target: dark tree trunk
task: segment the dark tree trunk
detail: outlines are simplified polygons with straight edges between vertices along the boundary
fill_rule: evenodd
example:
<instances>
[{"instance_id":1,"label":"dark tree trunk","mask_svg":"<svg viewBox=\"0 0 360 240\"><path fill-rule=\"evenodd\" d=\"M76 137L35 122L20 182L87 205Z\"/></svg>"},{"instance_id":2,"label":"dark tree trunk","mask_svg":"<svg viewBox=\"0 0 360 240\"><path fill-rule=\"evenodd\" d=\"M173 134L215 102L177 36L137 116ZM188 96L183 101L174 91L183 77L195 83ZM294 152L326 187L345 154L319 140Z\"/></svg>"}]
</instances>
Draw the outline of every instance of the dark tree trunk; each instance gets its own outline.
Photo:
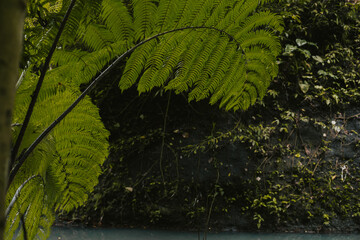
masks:
<instances>
[{"instance_id":1,"label":"dark tree trunk","mask_svg":"<svg viewBox=\"0 0 360 240\"><path fill-rule=\"evenodd\" d=\"M25 12L25 0L0 0L0 240L4 239L5 217L5 200L8 177L8 165L10 160L11 144L11 127L12 113L14 104L15 88L15 84L18 74L19 63L21 55L23 33L23 27Z\"/></svg>"}]
</instances>

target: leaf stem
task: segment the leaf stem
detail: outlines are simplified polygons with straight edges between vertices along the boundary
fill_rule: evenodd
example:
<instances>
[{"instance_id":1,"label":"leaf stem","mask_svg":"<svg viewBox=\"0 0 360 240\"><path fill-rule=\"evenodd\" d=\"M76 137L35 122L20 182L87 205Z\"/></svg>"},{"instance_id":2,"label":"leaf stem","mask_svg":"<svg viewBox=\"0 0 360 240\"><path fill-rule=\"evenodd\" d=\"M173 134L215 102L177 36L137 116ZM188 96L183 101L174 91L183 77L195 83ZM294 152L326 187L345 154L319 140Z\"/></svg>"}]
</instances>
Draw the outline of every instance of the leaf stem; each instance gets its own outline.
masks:
<instances>
[{"instance_id":1,"label":"leaf stem","mask_svg":"<svg viewBox=\"0 0 360 240\"><path fill-rule=\"evenodd\" d=\"M11 153L11 157L10 170L13 165L15 161L17 155L24 136L30 120L32 114L41 88L47 71L49 67L51 59L58 43L66 23L73 8L75 4L76 0L72 0L62 21L56 36L49 52L42 67L39 79L35 89L32 95L31 96L31 101L28 108L26 115L18 136L15 143Z\"/></svg>"}]
</instances>

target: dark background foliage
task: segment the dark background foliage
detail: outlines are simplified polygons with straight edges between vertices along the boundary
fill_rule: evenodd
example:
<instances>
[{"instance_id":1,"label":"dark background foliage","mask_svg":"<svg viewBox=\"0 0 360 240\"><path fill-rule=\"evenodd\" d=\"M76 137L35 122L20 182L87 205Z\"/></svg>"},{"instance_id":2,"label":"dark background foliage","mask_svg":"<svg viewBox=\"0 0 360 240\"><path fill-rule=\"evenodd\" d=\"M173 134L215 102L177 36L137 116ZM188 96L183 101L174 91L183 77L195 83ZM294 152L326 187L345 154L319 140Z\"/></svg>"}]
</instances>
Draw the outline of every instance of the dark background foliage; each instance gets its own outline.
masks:
<instances>
[{"instance_id":1,"label":"dark background foliage","mask_svg":"<svg viewBox=\"0 0 360 240\"><path fill-rule=\"evenodd\" d=\"M116 80L122 71L121 67L93 94L93 100L100 108L105 125L111 132L111 154L104 167L104 172L97 187L86 206L60 218L95 225L142 226L197 229L212 228L219 229L234 227L243 230L254 230L260 228L266 230L309 231L358 231L360 220L359 188L360 174L359 160L360 132L360 20L359 5L352 2L333 0L324 1L289 0L275 2L265 7L277 12L284 20L285 30L281 37L283 52L279 59L279 74L270 87L266 98L245 112L230 113L221 111L205 102L187 102L185 96L172 94L159 89L139 96L133 89L121 93L116 87Z\"/></svg>"}]
</instances>

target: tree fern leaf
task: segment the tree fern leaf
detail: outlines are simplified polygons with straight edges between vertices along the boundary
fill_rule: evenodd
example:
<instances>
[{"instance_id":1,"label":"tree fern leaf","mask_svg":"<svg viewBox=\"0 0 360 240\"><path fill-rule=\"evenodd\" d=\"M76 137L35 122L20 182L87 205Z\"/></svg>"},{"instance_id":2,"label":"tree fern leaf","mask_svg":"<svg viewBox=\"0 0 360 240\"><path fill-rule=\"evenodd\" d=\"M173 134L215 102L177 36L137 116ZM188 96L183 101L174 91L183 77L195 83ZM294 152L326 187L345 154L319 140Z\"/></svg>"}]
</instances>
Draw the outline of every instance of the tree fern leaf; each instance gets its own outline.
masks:
<instances>
[{"instance_id":1,"label":"tree fern leaf","mask_svg":"<svg viewBox=\"0 0 360 240\"><path fill-rule=\"evenodd\" d=\"M78 29L82 20L83 15L82 12L83 12L84 6L81 2L77 2L74 6L70 15L65 26L64 30L62 34L62 39L63 46L65 46L72 43L76 37Z\"/></svg>"},{"instance_id":2,"label":"tree fern leaf","mask_svg":"<svg viewBox=\"0 0 360 240\"><path fill-rule=\"evenodd\" d=\"M90 1L84 0L78 0L75 4L65 26L62 36L61 41L63 44L63 46L71 45L76 39L79 35L79 29L86 29L89 24L93 22L91 16L99 15L101 8L101 0L94 0ZM67 5L71 2L67 0L67 4L63 6L63 11L67 10ZM63 16L64 12L60 14Z\"/></svg>"},{"instance_id":3,"label":"tree fern leaf","mask_svg":"<svg viewBox=\"0 0 360 240\"><path fill-rule=\"evenodd\" d=\"M158 32L163 32L165 28L166 29L171 29L164 26L170 25L175 21L176 15L174 13L176 10L177 5L176 4L177 1L169 0L163 0L159 2L159 5L156 12L154 20L154 24L158 30Z\"/></svg>"},{"instance_id":4,"label":"tree fern leaf","mask_svg":"<svg viewBox=\"0 0 360 240\"><path fill-rule=\"evenodd\" d=\"M257 6L257 1L255 0L250 0L248 1L243 0L235 2L230 11L221 19L219 19L217 24L216 25L217 28L222 29L226 31L229 31L229 27L232 27L239 26L239 23L245 19L248 15L250 12L254 11Z\"/></svg>"},{"instance_id":5,"label":"tree fern leaf","mask_svg":"<svg viewBox=\"0 0 360 240\"><path fill-rule=\"evenodd\" d=\"M206 81L203 82L205 83L201 86L196 86L199 90L199 97L197 97L197 100L200 100L209 97L209 95L213 93L223 86L224 82L223 81L224 77L230 66L232 57L236 54L236 46L233 44L227 44L227 49L223 51L223 55L219 61L217 65L216 69L213 69L213 73L211 77Z\"/></svg>"},{"instance_id":6,"label":"tree fern leaf","mask_svg":"<svg viewBox=\"0 0 360 240\"><path fill-rule=\"evenodd\" d=\"M117 41L122 40L126 40L131 39L133 34L134 30L132 26L132 20L127 8L123 2L118 0L103 0L102 5L102 18L104 21L106 26L111 30L115 37Z\"/></svg>"},{"instance_id":7,"label":"tree fern leaf","mask_svg":"<svg viewBox=\"0 0 360 240\"><path fill-rule=\"evenodd\" d=\"M203 15L208 16L204 19L200 21L198 20L195 21L203 22L204 25L209 26L215 26L227 15L228 11L229 8L230 10L233 6L233 2L231 1L217 1L215 6L214 4L210 10L210 6L208 12L207 12ZM195 23L194 25L201 25L203 24L199 24ZM221 28L218 29L226 29L221 27Z\"/></svg>"},{"instance_id":8,"label":"tree fern leaf","mask_svg":"<svg viewBox=\"0 0 360 240\"><path fill-rule=\"evenodd\" d=\"M267 12L262 12L256 13L246 18L244 22L242 23L240 28L241 30L236 32L235 36L236 38L245 34L246 34L252 30L256 29L263 26L267 28L268 29L270 28L274 30L282 32L281 31L283 30L283 26L281 24L281 17L275 14L265 11Z\"/></svg>"},{"instance_id":9,"label":"tree fern leaf","mask_svg":"<svg viewBox=\"0 0 360 240\"><path fill-rule=\"evenodd\" d=\"M213 49L216 48L216 44L219 37L217 36L213 36L213 37L209 39L202 43L202 48L200 53L197 57L193 57L193 61L191 63L192 66L188 65L189 70L185 77L185 80L181 82L183 85L187 84L187 87L193 87L194 84L197 80L197 78L203 69L206 63L206 62L209 58ZM183 68L186 69L186 64L191 62L184 62L184 66Z\"/></svg>"},{"instance_id":10,"label":"tree fern leaf","mask_svg":"<svg viewBox=\"0 0 360 240\"><path fill-rule=\"evenodd\" d=\"M179 33L175 33L171 36L167 40L160 43L155 46L154 51L148 59L144 67L146 69L144 73L140 78L138 88L139 92L147 91L154 87L163 85L173 70L173 69L178 63L180 55L185 51L186 42L182 40L179 47L179 43L178 38L185 34L180 32ZM171 55L168 54L171 53Z\"/></svg>"},{"instance_id":11,"label":"tree fern leaf","mask_svg":"<svg viewBox=\"0 0 360 240\"><path fill-rule=\"evenodd\" d=\"M196 83L196 85L193 89L189 94L189 98L190 102L193 99L200 100L204 98L204 91L207 91L203 88L210 83L209 79L211 78L214 73L224 54L227 44L228 46L228 41L227 37L220 37L217 42L216 44L215 42L216 47L212 49L212 51L208 59L205 64L204 68L201 70L201 74L199 78Z\"/></svg>"},{"instance_id":12,"label":"tree fern leaf","mask_svg":"<svg viewBox=\"0 0 360 240\"><path fill-rule=\"evenodd\" d=\"M76 50L69 51L65 50L61 51L55 51L55 52L52 58L52 63L54 66L65 65L71 63L84 62L82 63L86 64L82 58L89 53L78 49L74 49Z\"/></svg>"},{"instance_id":13,"label":"tree fern leaf","mask_svg":"<svg viewBox=\"0 0 360 240\"><path fill-rule=\"evenodd\" d=\"M191 25L194 26L201 26L205 24L205 22L207 26L213 26L212 20L215 19L219 19L219 14L224 11L223 7L227 6L226 1L216 0L205 0L207 1L203 1L197 13L195 13L195 17L193 21L191 21ZM223 4L220 3L224 2L223 3Z\"/></svg>"},{"instance_id":14,"label":"tree fern leaf","mask_svg":"<svg viewBox=\"0 0 360 240\"><path fill-rule=\"evenodd\" d=\"M81 52L79 61L75 63L70 62L66 65L66 59L69 55L61 53L63 51L57 51L55 60L57 64L63 63L65 64L57 67L48 72L46 78L51 78L58 79L58 82L64 85L71 85L74 87L80 85L78 84L87 83L97 74L113 59L118 55L122 53L126 50L126 45L127 45L125 41L120 41L112 44L100 50L93 52L89 53Z\"/></svg>"},{"instance_id":15,"label":"tree fern leaf","mask_svg":"<svg viewBox=\"0 0 360 240\"><path fill-rule=\"evenodd\" d=\"M180 1L176 1L177 6L175 9L174 15L176 15L174 23L174 25L169 25L169 27L173 28L177 28L182 25L178 23L182 20L182 19L189 9L191 5L194 1L188 0L184 0Z\"/></svg>"},{"instance_id":16,"label":"tree fern leaf","mask_svg":"<svg viewBox=\"0 0 360 240\"><path fill-rule=\"evenodd\" d=\"M205 39L206 34L201 33L200 35L194 34L186 39L183 39L183 43L186 44L187 50L181 55L181 63L174 79L171 80L165 88L169 90L171 89L175 89L177 93L188 90L189 86L186 81L191 79L186 78L187 74L189 73L191 69L194 71L199 72L199 68L193 68L195 63L203 64L205 63L198 60L202 57L197 53L201 53L206 46L202 43ZM217 41L212 38L207 40ZM203 53L202 58L207 54ZM183 47L182 45L177 47ZM208 47L208 53L210 50Z\"/></svg>"},{"instance_id":17,"label":"tree fern leaf","mask_svg":"<svg viewBox=\"0 0 360 240\"><path fill-rule=\"evenodd\" d=\"M278 72L278 66L276 63L276 57L271 52L266 49L257 47L252 47L254 48L248 48L246 52L246 57L249 61L254 60L260 61L266 68L266 69L272 77L275 77Z\"/></svg>"},{"instance_id":18,"label":"tree fern leaf","mask_svg":"<svg viewBox=\"0 0 360 240\"><path fill-rule=\"evenodd\" d=\"M141 77L139 84L143 84L147 86L147 90L149 90L149 87L158 87L164 85L173 75L174 70L178 67L181 61L181 56L186 50L189 42L185 35L190 33L184 33L180 32L171 36L164 42L156 47L156 50L148 62L150 67L157 69L154 73L145 78ZM152 60L154 57L154 61Z\"/></svg>"},{"instance_id":19,"label":"tree fern leaf","mask_svg":"<svg viewBox=\"0 0 360 240\"><path fill-rule=\"evenodd\" d=\"M32 197L37 190L33 187L40 186L38 183L27 186L21 194L9 216L12 221L20 214L26 213L27 219L35 219L27 226L31 239L38 234L47 235L51 224L40 220L44 213L34 211L44 209L49 216L43 218L53 220L55 205L62 209L69 210L82 204L87 199L87 195L97 183L97 178L101 171L100 166L106 158L108 145L106 141L108 134L100 120L97 108L92 103L88 97L71 113L67 119L58 126L34 151L20 169L8 191L8 199L13 196L16 189L23 183L23 179L35 174L41 174L43 181L42 186L49 184L44 190L43 199L48 199L52 202L41 202L37 199ZM77 96L80 91L70 84L64 91L52 91L58 80L55 76L50 74L40 93L38 104L33 113L33 117L25 136L22 148L27 147L44 127L54 120ZM25 82L18 90L17 100L27 99L28 87L29 82ZM16 108L14 119L21 122L22 108ZM20 222L15 220L16 226L9 223L8 233L12 235ZM62 199L70 199L64 206ZM42 231L38 232L40 224L44 225ZM49 207L51 211L45 209L45 205ZM74 134L74 128L79 134ZM32 204L27 206L24 202ZM44 112L44 108L50 109Z\"/></svg>"},{"instance_id":20,"label":"tree fern leaf","mask_svg":"<svg viewBox=\"0 0 360 240\"><path fill-rule=\"evenodd\" d=\"M279 54L281 50L281 46L279 42L274 37L270 31L264 30L256 30L258 31L254 31L242 36L241 38L238 38L238 40L241 44L241 47L244 49L249 47L260 46L264 48L266 48L275 55L275 56Z\"/></svg>"},{"instance_id":21,"label":"tree fern leaf","mask_svg":"<svg viewBox=\"0 0 360 240\"><path fill-rule=\"evenodd\" d=\"M154 20L158 2L158 0L133 0L132 3L134 19L135 39L136 40L144 39L149 36L153 29L153 20Z\"/></svg>"},{"instance_id":22,"label":"tree fern leaf","mask_svg":"<svg viewBox=\"0 0 360 240\"><path fill-rule=\"evenodd\" d=\"M97 24L92 24L88 25L83 36L84 45L85 43L90 49L94 51L102 49L107 46L108 46L115 41L115 39L111 32L107 30L104 26Z\"/></svg>"},{"instance_id":23,"label":"tree fern leaf","mask_svg":"<svg viewBox=\"0 0 360 240\"><path fill-rule=\"evenodd\" d=\"M135 50L131 55L128 60L122 76L120 81L119 82L119 86L121 90L124 90L132 86L136 81L139 77L144 67L147 60L151 55L153 51L156 46L156 42L152 41L145 44L141 47Z\"/></svg>"},{"instance_id":24,"label":"tree fern leaf","mask_svg":"<svg viewBox=\"0 0 360 240\"><path fill-rule=\"evenodd\" d=\"M217 89L215 93L211 96L210 103L214 104L216 102L221 99L222 99L220 103L220 107L223 107L226 103L233 95L237 93L235 89L241 88L241 85L243 85L245 81L246 77L245 66L245 61L244 56L241 52L237 51L237 53L233 59L233 60L223 80L224 83L222 87Z\"/></svg>"},{"instance_id":25,"label":"tree fern leaf","mask_svg":"<svg viewBox=\"0 0 360 240\"><path fill-rule=\"evenodd\" d=\"M202 12L202 7L203 7L207 0L200 0L196 1L187 1L187 3L182 14L182 17L179 19L178 26L192 26L192 25L194 21L197 17L201 18L205 18L203 10ZM204 15L202 16L201 17L201 12Z\"/></svg>"}]
</instances>

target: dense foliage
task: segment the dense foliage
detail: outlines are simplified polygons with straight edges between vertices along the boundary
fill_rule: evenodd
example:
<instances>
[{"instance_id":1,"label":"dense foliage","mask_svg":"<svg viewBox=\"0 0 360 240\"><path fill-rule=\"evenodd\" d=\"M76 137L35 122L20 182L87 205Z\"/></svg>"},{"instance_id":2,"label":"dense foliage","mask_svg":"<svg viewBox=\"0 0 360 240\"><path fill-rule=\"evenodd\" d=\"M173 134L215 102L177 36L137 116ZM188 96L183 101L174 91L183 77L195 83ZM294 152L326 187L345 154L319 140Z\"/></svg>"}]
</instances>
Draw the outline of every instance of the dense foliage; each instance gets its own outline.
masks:
<instances>
[{"instance_id":1,"label":"dense foliage","mask_svg":"<svg viewBox=\"0 0 360 240\"><path fill-rule=\"evenodd\" d=\"M282 31L282 22L278 15L259 9L267 0L230 1L150 0L133 0L129 1L111 0L48 0L32 0L27 6L28 16L25 23L25 34L24 55L21 65L22 72L17 83L16 103L13 125L14 144L7 197L7 219L6 238L46 238L57 211L66 212L83 204L95 185L108 151L108 133L100 119L97 106L87 97L81 98L90 88L81 93L82 87L96 83L111 72L123 92L135 84L139 93L147 92L155 88L187 94L189 101L209 98L211 104L217 104L227 110L246 109L264 96L267 88L279 70L275 60L280 51L280 45L276 35ZM33 151L38 136L44 136L50 124L55 127ZM62 121L57 117L64 112L69 115ZM78 104L74 110L67 108L71 103Z\"/></svg>"},{"instance_id":2,"label":"dense foliage","mask_svg":"<svg viewBox=\"0 0 360 240\"><path fill-rule=\"evenodd\" d=\"M80 220L94 224L155 224L170 227L174 225L191 228L216 227L233 225L247 230L265 226L284 230L339 231L350 231L358 228L360 208L358 201L359 191L359 140L360 32L359 5L352 2L342 1L303 1L287 0L266 7L278 12L285 22L285 31L281 36L283 49L279 62L279 74L268 90L268 96L246 112L229 114L205 106L203 102L188 105L180 96L165 95L162 91L153 92L139 97L131 93L118 97L118 93L110 90L105 85L95 98L101 107L104 120L111 133L112 155L108 161L100 184L85 208L80 211ZM114 111L113 105L119 105L118 110Z\"/></svg>"},{"instance_id":3,"label":"dense foliage","mask_svg":"<svg viewBox=\"0 0 360 240\"><path fill-rule=\"evenodd\" d=\"M82 204L87 200L88 194L98 182L98 177L101 172L101 165L108 154L108 132L101 121L97 107L92 104L90 98L86 98L66 119L39 144L22 165L19 159L44 129L58 117L74 100L81 92L78 83L63 78L54 71L49 71L42 86L30 121L20 146L18 156L10 165L10 176L14 176L10 181L7 193L6 212L6 228L5 239L25 238L30 239L47 237L55 217L55 210L62 211L68 211ZM23 71L16 85L17 89L12 127L14 143L17 139L21 128L38 80L45 55L48 50L59 27L56 22L65 14L68 3L62 8L62 1L42 2L36 1L28 6L28 17L25 24L25 37ZM46 27L42 21L44 17L50 24ZM22 166L17 170L17 166Z\"/></svg>"}]
</instances>

